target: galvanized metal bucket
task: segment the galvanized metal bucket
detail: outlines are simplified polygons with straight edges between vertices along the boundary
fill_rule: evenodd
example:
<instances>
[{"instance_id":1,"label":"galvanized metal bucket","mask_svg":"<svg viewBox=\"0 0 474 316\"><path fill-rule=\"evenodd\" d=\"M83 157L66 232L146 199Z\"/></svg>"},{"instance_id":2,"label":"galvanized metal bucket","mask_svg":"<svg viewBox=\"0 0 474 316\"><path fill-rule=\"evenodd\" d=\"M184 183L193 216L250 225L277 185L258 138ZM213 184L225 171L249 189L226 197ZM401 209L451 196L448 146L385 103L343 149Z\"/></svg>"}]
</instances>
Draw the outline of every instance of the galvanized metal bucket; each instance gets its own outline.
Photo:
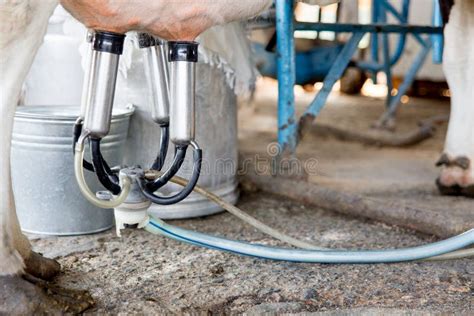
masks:
<instances>
[{"instance_id":1,"label":"galvanized metal bucket","mask_svg":"<svg viewBox=\"0 0 474 316\"><path fill-rule=\"evenodd\" d=\"M237 104L236 95L226 82L224 72L217 67L202 63L198 63L196 73L196 141L203 150L203 165L198 184L208 189L228 202L234 203L238 200L237 161L238 157L237 146ZM138 164L145 168L149 167L156 157L159 145L160 135L160 128L151 120L147 94L149 93L143 72L142 52L134 49L131 68L128 72L126 78L120 75L117 85L115 104L120 107L130 103L137 107L136 112L131 121L130 131L126 147L125 163L129 165ZM221 207L196 193L194 193L178 204L166 206L152 205L149 210L152 215L165 219L188 218L214 214L222 211ZM192 150L188 149L187 156L179 175L185 178L190 178L192 171ZM171 194L181 189L178 185L168 184L158 194ZM164 171L169 166L174 154L174 146L170 145Z\"/></svg>"},{"instance_id":2,"label":"galvanized metal bucket","mask_svg":"<svg viewBox=\"0 0 474 316\"><path fill-rule=\"evenodd\" d=\"M22 230L29 233L52 235L78 235L99 232L110 228L114 225L113 211L98 208L89 203L82 195L79 190L74 176L72 142L72 127L79 114L79 108L71 106L23 106L18 108L15 118L11 156L13 189L15 193L17 212ZM134 111L133 109L119 109L114 111L110 133L102 142L102 148L105 158L113 165L120 164L124 153L130 118ZM87 172L86 179L92 189L97 190L102 188L92 173Z\"/></svg>"}]
</instances>

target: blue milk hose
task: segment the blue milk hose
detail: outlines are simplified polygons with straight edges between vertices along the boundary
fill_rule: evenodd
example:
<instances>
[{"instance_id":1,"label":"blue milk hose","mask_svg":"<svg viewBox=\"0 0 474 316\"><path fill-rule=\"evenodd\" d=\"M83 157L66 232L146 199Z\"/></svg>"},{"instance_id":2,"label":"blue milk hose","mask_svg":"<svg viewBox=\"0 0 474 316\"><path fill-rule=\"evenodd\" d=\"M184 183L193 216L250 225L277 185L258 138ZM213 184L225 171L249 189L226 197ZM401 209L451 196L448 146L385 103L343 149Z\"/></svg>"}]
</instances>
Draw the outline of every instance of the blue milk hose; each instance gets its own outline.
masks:
<instances>
[{"instance_id":1,"label":"blue milk hose","mask_svg":"<svg viewBox=\"0 0 474 316\"><path fill-rule=\"evenodd\" d=\"M468 231L459 235L440 241L420 246L400 249L374 250L312 250L281 248L253 244L217 237L183 229L166 223L159 219L151 218L145 229L149 232L166 236L176 240L199 246L265 259L296 262L315 263L343 263L350 264L373 263L390 263L408 261L420 260L449 253L474 244L474 228Z\"/></svg>"}]
</instances>

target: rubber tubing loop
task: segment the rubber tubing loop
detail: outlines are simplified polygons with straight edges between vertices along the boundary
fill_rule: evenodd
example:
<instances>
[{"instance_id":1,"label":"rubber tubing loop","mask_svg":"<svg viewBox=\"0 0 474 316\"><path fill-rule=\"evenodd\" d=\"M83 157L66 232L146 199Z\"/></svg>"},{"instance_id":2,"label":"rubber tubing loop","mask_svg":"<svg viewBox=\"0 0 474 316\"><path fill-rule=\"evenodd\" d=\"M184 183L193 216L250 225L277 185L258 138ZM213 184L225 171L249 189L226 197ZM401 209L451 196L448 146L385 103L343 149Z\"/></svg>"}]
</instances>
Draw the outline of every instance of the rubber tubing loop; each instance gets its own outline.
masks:
<instances>
[{"instance_id":1,"label":"rubber tubing loop","mask_svg":"<svg viewBox=\"0 0 474 316\"><path fill-rule=\"evenodd\" d=\"M100 143L101 139L90 139L91 152L92 156L92 161L94 168L96 174L100 182L104 187L115 195L120 194L121 190L120 186L111 179L106 171L105 165L107 165L102 157L100 149Z\"/></svg>"},{"instance_id":2,"label":"rubber tubing loop","mask_svg":"<svg viewBox=\"0 0 474 316\"><path fill-rule=\"evenodd\" d=\"M191 178L186 186L178 193L174 195L165 197L158 196L147 190L145 180L143 179L138 182L140 188L145 197L149 199L152 202L159 205L168 205L175 204L181 201L187 197L193 190L199 178L201 170L202 162L202 149L196 148L193 153L193 172Z\"/></svg>"}]
</instances>

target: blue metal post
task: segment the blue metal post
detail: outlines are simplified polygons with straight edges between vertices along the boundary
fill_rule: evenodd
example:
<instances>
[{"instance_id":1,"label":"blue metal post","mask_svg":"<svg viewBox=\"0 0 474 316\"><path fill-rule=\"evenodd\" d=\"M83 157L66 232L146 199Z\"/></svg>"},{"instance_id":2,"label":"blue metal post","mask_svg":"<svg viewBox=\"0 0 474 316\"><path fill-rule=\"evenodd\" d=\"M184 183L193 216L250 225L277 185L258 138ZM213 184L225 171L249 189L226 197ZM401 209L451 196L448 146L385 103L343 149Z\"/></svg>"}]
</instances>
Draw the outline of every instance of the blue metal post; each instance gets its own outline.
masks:
<instances>
[{"instance_id":1,"label":"blue metal post","mask_svg":"<svg viewBox=\"0 0 474 316\"><path fill-rule=\"evenodd\" d=\"M405 95L408 90L413 83L419 70L420 70L424 63L430 51L432 46L431 42L428 38L423 46L422 44L422 49L417 55L411 66L406 74L403 82L400 86L397 95L392 98L388 106L387 110L384 114L382 120L386 121L394 117L400 103L402 96Z\"/></svg>"},{"instance_id":2,"label":"blue metal post","mask_svg":"<svg viewBox=\"0 0 474 316\"><path fill-rule=\"evenodd\" d=\"M399 23L403 25L408 24L408 19L410 0L404 0L402 7L402 12L400 13L388 2L385 0L381 2L384 11L389 13L396 19L397 19ZM406 33L398 35L399 37L395 52L390 59L390 63L392 66L396 64L402 55L405 47L407 34ZM385 18L385 23L387 22Z\"/></svg>"},{"instance_id":3,"label":"blue metal post","mask_svg":"<svg viewBox=\"0 0 474 316\"><path fill-rule=\"evenodd\" d=\"M378 64L379 60L379 34L375 32L371 34L371 39L370 46L371 54L371 58L374 63ZM380 5L378 0L372 0L372 10L371 23L377 23L379 15ZM372 73L372 80L374 84L377 84L377 78L376 73L374 70Z\"/></svg>"},{"instance_id":4,"label":"blue metal post","mask_svg":"<svg viewBox=\"0 0 474 316\"><path fill-rule=\"evenodd\" d=\"M388 34L382 34L383 60L383 70L386 76L387 94L387 101L386 99L387 108L390 104L390 101L392 97L392 93L393 85L392 80L391 65L390 48L390 44ZM386 24L387 22L387 11L382 9L379 13L379 22ZM381 0L382 2L386 2L386 0Z\"/></svg>"},{"instance_id":5,"label":"blue metal post","mask_svg":"<svg viewBox=\"0 0 474 316\"><path fill-rule=\"evenodd\" d=\"M408 19L410 0L404 0L402 4L401 12L398 12L390 3L385 0L374 0L373 4L374 6L372 16L372 23L382 25L380 22L386 23L382 15L389 13L402 25L408 25ZM358 62L357 66L362 69L367 70L373 73L384 70L385 64L379 63L378 48L378 40L376 46L374 40L371 43L371 51L372 61L368 62ZM393 66L398 62L402 55L406 44L407 33L400 32L395 51L390 58L390 65ZM373 40L377 39L378 35L373 33L372 36ZM417 39L421 39L418 34L412 33ZM375 79L373 83L377 83ZM374 58L375 55L378 58Z\"/></svg>"},{"instance_id":6,"label":"blue metal post","mask_svg":"<svg viewBox=\"0 0 474 316\"><path fill-rule=\"evenodd\" d=\"M296 151L297 137L297 128L295 114L294 85L295 83L295 60L294 37L293 11L294 7L293 0L276 0L276 22L277 44L277 61L278 83L278 141L282 153L288 153L292 154Z\"/></svg>"},{"instance_id":7,"label":"blue metal post","mask_svg":"<svg viewBox=\"0 0 474 316\"><path fill-rule=\"evenodd\" d=\"M433 63L438 64L442 64L444 44L443 35L432 35L431 39L433 48L432 59ZM433 0L433 26L441 27L443 24L442 16L440 7L439 0Z\"/></svg>"},{"instance_id":8,"label":"blue metal post","mask_svg":"<svg viewBox=\"0 0 474 316\"><path fill-rule=\"evenodd\" d=\"M371 59L376 62L380 61L379 60L379 54L378 37L378 33L374 32L375 33L371 33L371 41L370 45ZM372 2L371 23L376 23L378 22L379 10L380 5L378 0L373 0Z\"/></svg>"},{"instance_id":9,"label":"blue metal post","mask_svg":"<svg viewBox=\"0 0 474 316\"><path fill-rule=\"evenodd\" d=\"M324 80L322 89L320 90L315 98L305 111L300 121L300 125L305 123L313 120L324 106L331 91L334 85L344 72L358 47L359 43L365 34L364 32L355 32L339 54L325 78Z\"/></svg>"}]
</instances>

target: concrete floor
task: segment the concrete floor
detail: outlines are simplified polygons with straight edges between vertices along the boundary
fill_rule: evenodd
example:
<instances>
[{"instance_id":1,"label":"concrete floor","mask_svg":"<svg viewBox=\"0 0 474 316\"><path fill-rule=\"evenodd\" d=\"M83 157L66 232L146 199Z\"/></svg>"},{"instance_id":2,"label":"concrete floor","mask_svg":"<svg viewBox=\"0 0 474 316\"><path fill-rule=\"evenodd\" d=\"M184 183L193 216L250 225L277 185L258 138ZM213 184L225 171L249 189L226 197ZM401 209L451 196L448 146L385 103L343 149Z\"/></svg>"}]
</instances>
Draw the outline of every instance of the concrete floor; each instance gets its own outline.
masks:
<instances>
[{"instance_id":1,"label":"concrete floor","mask_svg":"<svg viewBox=\"0 0 474 316\"><path fill-rule=\"evenodd\" d=\"M386 200L387 202L406 203L412 206L429 210L434 218L437 214L449 212L450 216L446 221L447 230L458 233L470 227L474 227L474 202L470 199L459 197L448 197L439 195L435 183L440 169L434 165L442 153L447 124L438 125L434 136L414 146L401 148L396 148L369 146L358 143L339 141L333 137L323 136L310 131L299 144L297 152L298 161L304 167L310 182L322 186ZM260 91L255 95L254 105L243 108L239 126L240 140L240 151L247 157L251 156L268 157L267 148L268 144L275 141L277 128L275 115L276 91L275 82L267 79L260 82ZM345 130L363 133L371 130L370 126L377 120L384 110L384 100L360 96L348 96L334 92L314 124L332 125ZM441 100L411 98L407 104L402 105L398 114L397 127L395 133L402 134L416 128L419 121L432 117L449 114L449 102ZM296 90L296 110L298 117L314 97L314 93L306 93L301 88ZM426 220L429 225L429 214Z\"/></svg>"},{"instance_id":2,"label":"concrete floor","mask_svg":"<svg viewBox=\"0 0 474 316\"><path fill-rule=\"evenodd\" d=\"M64 271L56 282L65 288L88 289L97 302L96 312L153 314L157 313L210 312L217 313L264 312L312 312L381 307L384 314L392 310L469 313L474 307L473 295L474 267L471 260L431 263L408 263L384 265L330 265L275 262L239 256L191 246L140 231L129 230L120 240L111 232L85 237L68 237L37 240L34 245L46 255L58 258ZM383 224L341 216L269 195L244 195L239 203L240 207L265 222L294 236L329 247L366 248L405 247L433 241L433 238ZM268 245L280 244L229 215L223 214L208 218L174 222L174 224L195 230Z\"/></svg>"},{"instance_id":3,"label":"concrete floor","mask_svg":"<svg viewBox=\"0 0 474 316\"><path fill-rule=\"evenodd\" d=\"M89 290L97 302L91 313L132 313L145 314L168 313L280 313L321 312L356 315L361 314L413 314L431 312L470 314L474 308L474 263L467 259L447 262L390 264L384 265L328 265L275 262L239 256L191 246L136 230L127 230L121 239L114 236L113 230L92 236L32 239L35 249L57 259L62 264L63 272L55 282L63 287ZM393 199L403 196L424 205L433 198L452 206L451 199L437 196L433 183L437 171L433 164L442 149L443 127L433 138L411 149L380 149L311 135L305 139L298 153L300 157L312 156L318 159L316 171L311 176L311 180L335 188ZM382 223L340 215L269 194L244 192L238 206L268 224L289 234L328 247L357 248L383 248L412 246L436 240L436 238ZM245 153L262 153L274 138L275 124L275 91L270 88L257 92L255 100L256 106L242 106L240 121L241 150ZM366 98L334 95L320 117L321 121L364 129L382 111L382 101ZM203 232L270 245L280 244L228 214L220 214L212 217L172 222L177 225ZM410 127L419 117L448 112L447 103L414 100L401 111L399 129ZM457 198L458 204L472 211L472 200ZM298 94L301 105L309 101L311 94Z\"/></svg>"}]
</instances>

